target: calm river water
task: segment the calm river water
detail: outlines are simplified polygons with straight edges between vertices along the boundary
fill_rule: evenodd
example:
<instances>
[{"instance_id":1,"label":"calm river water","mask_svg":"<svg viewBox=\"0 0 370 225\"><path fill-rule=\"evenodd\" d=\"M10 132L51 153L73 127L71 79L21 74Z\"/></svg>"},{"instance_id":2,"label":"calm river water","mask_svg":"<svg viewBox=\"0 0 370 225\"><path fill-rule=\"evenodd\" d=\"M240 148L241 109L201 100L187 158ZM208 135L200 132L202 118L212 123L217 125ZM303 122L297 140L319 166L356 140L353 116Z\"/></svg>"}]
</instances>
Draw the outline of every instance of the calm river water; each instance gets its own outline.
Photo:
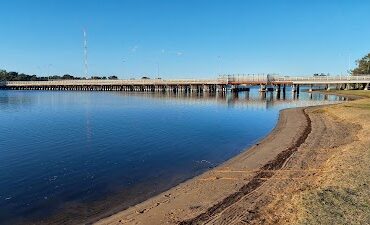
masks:
<instances>
[{"instance_id":1,"label":"calm river water","mask_svg":"<svg viewBox=\"0 0 370 225\"><path fill-rule=\"evenodd\" d=\"M244 92L236 96L232 94L211 96L207 94L188 96L181 94L155 94L141 93L133 94L113 92L9 91L0 91L0 224L21 223L33 221L43 221L55 223L65 223L59 218L65 218L70 224L111 213L146 199L207 170L233 157L268 134L276 124L280 109L299 106L325 104L345 99L341 97L329 96L301 92L298 98L288 91L285 96L269 93L262 95L254 88L250 93Z\"/></svg>"}]
</instances>

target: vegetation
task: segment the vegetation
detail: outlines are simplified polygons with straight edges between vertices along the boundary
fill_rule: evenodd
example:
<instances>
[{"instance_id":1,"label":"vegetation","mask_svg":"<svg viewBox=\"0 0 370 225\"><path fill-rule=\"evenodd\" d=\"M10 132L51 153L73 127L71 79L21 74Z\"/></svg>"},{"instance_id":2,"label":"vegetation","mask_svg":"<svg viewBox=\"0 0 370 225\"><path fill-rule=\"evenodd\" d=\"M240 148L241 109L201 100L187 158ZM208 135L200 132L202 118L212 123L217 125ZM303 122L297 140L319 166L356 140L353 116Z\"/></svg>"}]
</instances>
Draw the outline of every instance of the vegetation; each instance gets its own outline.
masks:
<instances>
[{"instance_id":1,"label":"vegetation","mask_svg":"<svg viewBox=\"0 0 370 225\"><path fill-rule=\"evenodd\" d=\"M109 76L108 78L105 76L101 77L97 76L92 76L91 79L98 80L106 80L107 79L112 80L116 80L119 78L116 76Z\"/></svg>"},{"instance_id":2,"label":"vegetation","mask_svg":"<svg viewBox=\"0 0 370 225\"><path fill-rule=\"evenodd\" d=\"M37 77L36 75L32 75L22 74L24 73L19 74L16 72L8 72L4 70L0 70L0 80L11 81L33 81L46 80L49 78L45 77Z\"/></svg>"},{"instance_id":3,"label":"vegetation","mask_svg":"<svg viewBox=\"0 0 370 225\"><path fill-rule=\"evenodd\" d=\"M359 60L356 61L356 62L358 66L354 69L351 71L352 75L357 75L370 74L370 53L368 54Z\"/></svg>"},{"instance_id":4,"label":"vegetation","mask_svg":"<svg viewBox=\"0 0 370 225\"><path fill-rule=\"evenodd\" d=\"M55 75L53 76L43 77L39 77L36 75L28 75L23 73L13 72L8 72L5 70L0 70L0 81L38 81L57 80L69 80L73 79L78 80L82 79L86 79L88 78L82 77L76 77L72 75L66 74L62 76ZM116 76L109 76L108 78L104 76L103 77L97 76L92 76L92 77L88 79L103 79L104 80L106 79L115 80L119 78Z\"/></svg>"}]
</instances>

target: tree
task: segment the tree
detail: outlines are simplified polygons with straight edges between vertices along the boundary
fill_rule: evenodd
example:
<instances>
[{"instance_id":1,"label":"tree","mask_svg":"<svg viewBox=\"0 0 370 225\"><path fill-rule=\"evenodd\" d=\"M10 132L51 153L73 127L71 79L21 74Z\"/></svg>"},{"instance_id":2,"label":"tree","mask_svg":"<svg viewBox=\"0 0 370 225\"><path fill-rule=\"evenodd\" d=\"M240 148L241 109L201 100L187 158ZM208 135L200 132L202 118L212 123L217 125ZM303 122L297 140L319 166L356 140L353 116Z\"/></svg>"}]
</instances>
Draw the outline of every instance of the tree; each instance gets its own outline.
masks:
<instances>
[{"instance_id":1,"label":"tree","mask_svg":"<svg viewBox=\"0 0 370 225\"><path fill-rule=\"evenodd\" d=\"M66 75L63 75L62 79L70 80L75 78L74 77L74 76L68 74L64 74Z\"/></svg>"},{"instance_id":2,"label":"tree","mask_svg":"<svg viewBox=\"0 0 370 225\"><path fill-rule=\"evenodd\" d=\"M114 80L118 79L118 77L114 75L113 76L109 76L108 79L110 80Z\"/></svg>"},{"instance_id":3,"label":"tree","mask_svg":"<svg viewBox=\"0 0 370 225\"><path fill-rule=\"evenodd\" d=\"M39 77L36 75L28 75L23 73L13 72L8 72L5 70L1 70L0 68L0 81L37 81L58 80L74 80L87 79L89 78L83 77L76 77L72 75L68 74L66 74L62 76L57 75L53 75L46 77ZM117 76L113 75L108 77L104 76L100 77L101 76L93 76L89 79L93 79L99 80L103 79L104 80L108 79L111 80L117 80L118 78Z\"/></svg>"},{"instance_id":4,"label":"tree","mask_svg":"<svg viewBox=\"0 0 370 225\"><path fill-rule=\"evenodd\" d=\"M8 80L6 79L7 75L7 71L5 70L0 70L0 81Z\"/></svg>"},{"instance_id":5,"label":"tree","mask_svg":"<svg viewBox=\"0 0 370 225\"><path fill-rule=\"evenodd\" d=\"M358 65L357 68L353 69L351 72L352 75L357 75L370 74L370 53L368 54L359 60L356 61L357 65Z\"/></svg>"},{"instance_id":6,"label":"tree","mask_svg":"<svg viewBox=\"0 0 370 225\"><path fill-rule=\"evenodd\" d=\"M113 75L114 76L109 76L108 79L111 80L117 80L119 78L117 76Z\"/></svg>"}]
</instances>

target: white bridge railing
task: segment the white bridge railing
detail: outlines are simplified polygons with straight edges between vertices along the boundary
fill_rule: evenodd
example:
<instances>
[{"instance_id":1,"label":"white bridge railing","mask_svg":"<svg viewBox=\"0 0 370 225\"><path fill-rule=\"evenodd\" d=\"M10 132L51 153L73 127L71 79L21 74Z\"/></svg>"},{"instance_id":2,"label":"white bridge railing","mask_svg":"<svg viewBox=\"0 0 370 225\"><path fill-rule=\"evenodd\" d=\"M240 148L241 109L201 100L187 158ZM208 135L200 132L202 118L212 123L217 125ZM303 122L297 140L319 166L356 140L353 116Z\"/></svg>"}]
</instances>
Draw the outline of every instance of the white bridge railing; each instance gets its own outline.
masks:
<instances>
[{"instance_id":1,"label":"white bridge railing","mask_svg":"<svg viewBox=\"0 0 370 225\"><path fill-rule=\"evenodd\" d=\"M229 82L246 83L251 82L249 83L264 82L266 83L271 82L276 82L297 83L326 83L324 82L332 83L339 82L337 83L348 82L370 82L370 75L354 76L295 76L293 77L289 76L267 75L225 75L220 78L225 80L225 79Z\"/></svg>"},{"instance_id":2,"label":"white bridge railing","mask_svg":"<svg viewBox=\"0 0 370 225\"><path fill-rule=\"evenodd\" d=\"M275 81L365 81L370 80L370 76L318 76L306 77L302 76L300 77L277 77L272 79Z\"/></svg>"},{"instance_id":3,"label":"white bridge railing","mask_svg":"<svg viewBox=\"0 0 370 225\"><path fill-rule=\"evenodd\" d=\"M35 81L0 81L0 86L64 86L77 85L75 86L84 85L86 86L95 85L99 86L104 85L200 85L204 84L215 85L223 85L235 83L242 84L250 84L276 82L298 84L342 83L370 83L370 75L356 76L299 76L293 77L289 76L267 75L223 75L216 79L176 79L172 80L156 79L119 80L63 80Z\"/></svg>"},{"instance_id":4,"label":"white bridge railing","mask_svg":"<svg viewBox=\"0 0 370 225\"><path fill-rule=\"evenodd\" d=\"M103 85L176 85L187 84L191 85L192 84L196 85L203 84L226 84L226 81L219 79L185 79L173 80L151 79L139 79L137 80L61 80L39 81L6 81L4 84L8 86L55 86L62 85L60 86L67 85L65 86L72 85Z\"/></svg>"}]
</instances>

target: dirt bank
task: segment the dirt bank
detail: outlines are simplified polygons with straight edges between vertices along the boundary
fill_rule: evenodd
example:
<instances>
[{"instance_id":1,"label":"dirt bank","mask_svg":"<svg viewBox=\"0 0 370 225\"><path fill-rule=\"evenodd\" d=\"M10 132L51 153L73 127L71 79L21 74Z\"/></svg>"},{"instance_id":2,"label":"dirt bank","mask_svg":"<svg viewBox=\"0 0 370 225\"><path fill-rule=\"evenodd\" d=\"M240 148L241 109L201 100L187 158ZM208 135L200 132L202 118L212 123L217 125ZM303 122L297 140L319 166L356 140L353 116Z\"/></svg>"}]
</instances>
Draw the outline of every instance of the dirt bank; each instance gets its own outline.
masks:
<instances>
[{"instance_id":1,"label":"dirt bank","mask_svg":"<svg viewBox=\"0 0 370 225\"><path fill-rule=\"evenodd\" d=\"M369 194L369 164L366 160L370 162L369 142L370 99L362 99L342 104L329 106L291 109L282 111L277 125L273 132L260 143L220 166L204 174L179 185L160 195L98 222L97 224L302 224L318 224L348 222L355 221L361 223L370 221L369 201L364 194ZM360 171L360 165L366 168L368 172ZM365 160L361 163L355 160ZM348 200L352 205L348 206ZM353 174L352 170L358 172Z\"/></svg>"}]
</instances>

